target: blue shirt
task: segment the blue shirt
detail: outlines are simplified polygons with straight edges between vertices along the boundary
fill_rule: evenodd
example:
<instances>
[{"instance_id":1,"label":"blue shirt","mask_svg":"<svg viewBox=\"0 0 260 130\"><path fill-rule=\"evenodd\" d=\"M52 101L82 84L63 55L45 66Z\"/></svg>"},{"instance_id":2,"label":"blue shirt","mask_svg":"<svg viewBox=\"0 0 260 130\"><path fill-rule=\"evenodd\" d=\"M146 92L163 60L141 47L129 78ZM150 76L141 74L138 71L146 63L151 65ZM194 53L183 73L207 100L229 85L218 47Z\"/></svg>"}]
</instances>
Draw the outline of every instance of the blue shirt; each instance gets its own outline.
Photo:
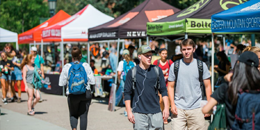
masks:
<instances>
[{"instance_id":1,"label":"blue shirt","mask_svg":"<svg viewBox=\"0 0 260 130\"><path fill-rule=\"evenodd\" d=\"M35 61L35 66L39 68L41 68L41 64L44 64L44 59L40 56L37 54L36 58L35 56L35 60L34 63Z\"/></svg>"},{"instance_id":2,"label":"blue shirt","mask_svg":"<svg viewBox=\"0 0 260 130\"><path fill-rule=\"evenodd\" d=\"M117 66L116 68L117 64L117 56L115 54L111 53L109 56L110 65L112 69L113 72L116 72Z\"/></svg>"}]
</instances>

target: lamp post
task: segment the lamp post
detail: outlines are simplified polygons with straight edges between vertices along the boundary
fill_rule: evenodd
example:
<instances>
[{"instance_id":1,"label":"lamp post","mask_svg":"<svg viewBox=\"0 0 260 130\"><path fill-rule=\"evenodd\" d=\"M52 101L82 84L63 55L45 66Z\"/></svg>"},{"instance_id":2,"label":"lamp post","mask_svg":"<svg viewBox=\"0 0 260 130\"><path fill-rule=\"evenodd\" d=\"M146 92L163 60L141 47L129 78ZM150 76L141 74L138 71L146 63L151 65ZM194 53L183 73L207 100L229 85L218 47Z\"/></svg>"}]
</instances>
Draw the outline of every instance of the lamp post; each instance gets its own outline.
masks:
<instances>
[{"instance_id":1,"label":"lamp post","mask_svg":"<svg viewBox=\"0 0 260 130\"><path fill-rule=\"evenodd\" d=\"M57 0L48 0L49 9L50 11L50 15L51 17L55 15L55 12Z\"/></svg>"}]
</instances>

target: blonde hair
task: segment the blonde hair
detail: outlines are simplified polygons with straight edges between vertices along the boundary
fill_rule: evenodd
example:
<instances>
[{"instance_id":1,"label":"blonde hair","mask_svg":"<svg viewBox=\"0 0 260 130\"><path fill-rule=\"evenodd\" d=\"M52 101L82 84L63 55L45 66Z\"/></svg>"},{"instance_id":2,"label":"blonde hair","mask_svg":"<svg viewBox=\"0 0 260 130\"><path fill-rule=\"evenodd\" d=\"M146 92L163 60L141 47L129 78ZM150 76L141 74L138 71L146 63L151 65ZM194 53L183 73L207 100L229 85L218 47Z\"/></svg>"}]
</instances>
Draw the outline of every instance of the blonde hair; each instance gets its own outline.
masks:
<instances>
[{"instance_id":1,"label":"blonde hair","mask_svg":"<svg viewBox=\"0 0 260 130\"><path fill-rule=\"evenodd\" d=\"M30 54L26 55L26 56L23 60L20 67L22 70L24 66L30 62L30 61L33 57L33 55L31 54Z\"/></svg>"},{"instance_id":2,"label":"blonde hair","mask_svg":"<svg viewBox=\"0 0 260 130\"><path fill-rule=\"evenodd\" d=\"M254 53L260 52L260 48L258 47L252 46L254 47L249 46L247 47L243 50L243 52L248 51L250 51Z\"/></svg>"},{"instance_id":3,"label":"blonde hair","mask_svg":"<svg viewBox=\"0 0 260 130\"><path fill-rule=\"evenodd\" d=\"M129 61L131 61L131 58L129 54L125 54L124 56L123 54L123 57L126 61L128 65Z\"/></svg>"}]
</instances>

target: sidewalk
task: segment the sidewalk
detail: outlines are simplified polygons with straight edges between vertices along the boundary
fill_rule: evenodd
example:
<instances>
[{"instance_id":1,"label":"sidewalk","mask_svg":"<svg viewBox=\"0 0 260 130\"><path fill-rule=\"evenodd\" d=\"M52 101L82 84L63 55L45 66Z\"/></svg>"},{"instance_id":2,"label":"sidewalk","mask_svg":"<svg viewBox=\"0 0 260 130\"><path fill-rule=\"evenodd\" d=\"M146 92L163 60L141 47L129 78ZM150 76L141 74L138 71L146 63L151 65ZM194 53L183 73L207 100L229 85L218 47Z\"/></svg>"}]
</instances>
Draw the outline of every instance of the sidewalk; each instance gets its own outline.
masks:
<instances>
[{"instance_id":1,"label":"sidewalk","mask_svg":"<svg viewBox=\"0 0 260 130\"><path fill-rule=\"evenodd\" d=\"M25 115L15 112L2 108L0 108L1 109L0 122L0 129L3 130L67 130L63 128L45 121L32 117L34 116L29 116Z\"/></svg>"},{"instance_id":2,"label":"sidewalk","mask_svg":"<svg viewBox=\"0 0 260 130\"><path fill-rule=\"evenodd\" d=\"M15 103L17 102L12 103L4 104L0 100L0 108L2 113L5 113L0 116L0 130L31 130L29 129L36 130L43 130L41 129L48 130L70 130L69 112L67 102L67 97L42 93L42 98L45 100L41 103L38 103L35 107L35 116L27 116L27 100L28 98L26 93L22 93L22 103ZM115 107L116 111L112 112L108 111L108 98L95 98L97 99L92 99L92 103L91 103L88 115L88 130L133 130L133 126L124 115L124 107ZM171 125L170 123L167 125L165 125L165 130L171 130ZM0 96L2 94L0 88ZM78 128L79 130L79 123Z\"/></svg>"}]
</instances>

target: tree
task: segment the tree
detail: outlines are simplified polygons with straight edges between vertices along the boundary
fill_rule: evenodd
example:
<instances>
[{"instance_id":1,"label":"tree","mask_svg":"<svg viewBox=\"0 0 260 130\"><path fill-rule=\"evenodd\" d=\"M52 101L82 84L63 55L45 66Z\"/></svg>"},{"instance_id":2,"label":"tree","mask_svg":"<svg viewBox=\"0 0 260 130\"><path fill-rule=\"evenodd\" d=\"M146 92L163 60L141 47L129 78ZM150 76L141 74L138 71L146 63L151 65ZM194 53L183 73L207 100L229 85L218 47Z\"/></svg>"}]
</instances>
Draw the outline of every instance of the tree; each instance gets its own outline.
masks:
<instances>
[{"instance_id":1,"label":"tree","mask_svg":"<svg viewBox=\"0 0 260 130\"><path fill-rule=\"evenodd\" d=\"M34 27L38 25L41 17L49 17L49 10L46 2L43 2L43 0L1 0L0 7L0 27L15 32L19 33L18 34L33 28ZM23 45L19 47L21 48L26 47L24 48L28 49L28 45ZM0 49L2 49L4 44L0 44Z\"/></svg>"},{"instance_id":2,"label":"tree","mask_svg":"<svg viewBox=\"0 0 260 130\"><path fill-rule=\"evenodd\" d=\"M46 1L44 4L43 0L3 0L1 1L0 10L0 27L19 33L21 33L34 27L38 25L39 25L39 18L44 17L48 17L49 15L49 11Z\"/></svg>"}]
</instances>

